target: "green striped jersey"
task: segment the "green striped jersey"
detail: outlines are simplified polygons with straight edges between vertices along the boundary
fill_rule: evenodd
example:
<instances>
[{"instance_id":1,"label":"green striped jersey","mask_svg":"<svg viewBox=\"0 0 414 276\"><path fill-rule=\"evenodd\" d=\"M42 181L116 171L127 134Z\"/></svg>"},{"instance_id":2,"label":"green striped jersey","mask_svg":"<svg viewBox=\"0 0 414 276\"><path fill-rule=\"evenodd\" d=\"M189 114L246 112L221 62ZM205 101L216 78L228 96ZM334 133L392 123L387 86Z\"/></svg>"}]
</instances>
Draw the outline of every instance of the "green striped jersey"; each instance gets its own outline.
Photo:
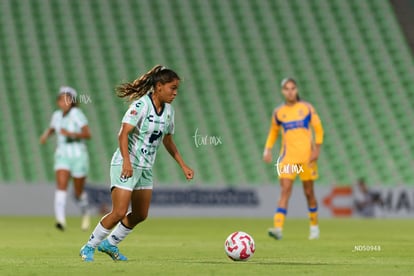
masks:
<instances>
[{"instance_id":1,"label":"green striped jersey","mask_svg":"<svg viewBox=\"0 0 414 276\"><path fill-rule=\"evenodd\" d=\"M80 156L87 151L85 143L83 139L73 140L70 138L65 136L60 133L61 129L64 129L70 132L80 133L82 128L88 124L87 118L81 110L76 107L72 107L69 111L64 117L62 110L58 110L53 113L50 125L50 128L54 129L57 136L57 145L55 154L66 157L75 157Z\"/></svg>"},{"instance_id":2,"label":"green striped jersey","mask_svg":"<svg viewBox=\"0 0 414 276\"><path fill-rule=\"evenodd\" d=\"M152 168L155 161L157 150L165 134L174 134L174 110L170 104L165 103L162 111L158 114L152 101L151 94L147 94L132 103L122 119L122 123L126 123L135 126L128 136L128 147L131 164L134 168ZM122 165L122 157L118 146L112 158L111 165Z\"/></svg>"}]
</instances>

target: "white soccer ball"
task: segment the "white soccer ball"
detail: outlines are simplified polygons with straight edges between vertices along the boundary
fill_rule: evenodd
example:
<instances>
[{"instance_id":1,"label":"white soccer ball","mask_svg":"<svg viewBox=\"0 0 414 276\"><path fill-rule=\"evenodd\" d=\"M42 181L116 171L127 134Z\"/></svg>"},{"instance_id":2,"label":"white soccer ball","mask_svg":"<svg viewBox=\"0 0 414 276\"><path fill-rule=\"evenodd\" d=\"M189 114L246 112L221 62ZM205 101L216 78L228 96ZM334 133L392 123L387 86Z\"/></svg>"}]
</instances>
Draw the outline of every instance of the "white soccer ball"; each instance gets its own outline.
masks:
<instances>
[{"instance_id":1,"label":"white soccer ball","mask_svg":"<svg viewBox=\"0 0 414 276\"><path fill-rule=\"evenodd\" d=\"M239 231L233 233L228 236L226 240L224 245L225 251L228 257L234 261L246 261L251 258L254 254L255 250L255 244L253 238L248 234L244 232Z\"/></svg>"}]
</instances>

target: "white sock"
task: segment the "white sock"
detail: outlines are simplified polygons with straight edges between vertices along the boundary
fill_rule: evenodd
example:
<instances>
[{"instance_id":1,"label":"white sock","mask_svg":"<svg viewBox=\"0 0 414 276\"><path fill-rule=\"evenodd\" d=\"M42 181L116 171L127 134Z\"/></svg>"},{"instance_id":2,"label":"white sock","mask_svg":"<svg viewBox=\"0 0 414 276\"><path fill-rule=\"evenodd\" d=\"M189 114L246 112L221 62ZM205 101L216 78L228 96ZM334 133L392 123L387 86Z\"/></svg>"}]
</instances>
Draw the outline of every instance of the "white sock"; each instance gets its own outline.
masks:
<instances>
[{"instance_id":1,"label":"white sock","mask_svg":"<svg viewBox=\"0 0 414 276\"><path fill-rule=\"evenodd\" d=\"M84 190L78 199L77 197L76 199L77 205L80 207L82 216L83 215L86 215L88 213L89 205L88 199L88 195Z\"/></svg>"},{"instance_id":2,"label":"white sock","mask_svg":"<svg viewBox=\"0 0 414 276\"><path fill-rule=\"evenodd\" d=\"M61 224L66 225L65 209L66 203L67 192L63 190L57 190L55 191L55 195L54 208L56 221Z\"/></svg>"},{"instance_id":3,"label":"white sock","mask_svg":"<svg viewBox=\"0 0 414 276\"><path fill-rule=\"evenodd\" d=\"M100 244L102 240L104 240L106 236L110 233L110 230L103 227L100 221L92 233L88 242L87 241L87 245L91 246L91 247L95 248Z\"/></svg>"},{"instance_id":4,"label":"white sock","mask_svg":"<svg viewBox=\"0 0 414 276\"><path fill-rule=\"evenodd\" d=\"M311 225L310 227L310 231L318 231L319 229L318 225Z\"/></svg>"},{"instance_id":5,"label":"white sock","mask_svg":"<svg viewBox=\"0 0 414 276\"><path fill-rule=\"evenodd\" d=\"M112 245L118 245L121 241L125 239L125 237L133 230L129 228L128 228L121 223L123 222L120 222L111 233L108 237L108 242Z\"/></svg>"}]
</instances>

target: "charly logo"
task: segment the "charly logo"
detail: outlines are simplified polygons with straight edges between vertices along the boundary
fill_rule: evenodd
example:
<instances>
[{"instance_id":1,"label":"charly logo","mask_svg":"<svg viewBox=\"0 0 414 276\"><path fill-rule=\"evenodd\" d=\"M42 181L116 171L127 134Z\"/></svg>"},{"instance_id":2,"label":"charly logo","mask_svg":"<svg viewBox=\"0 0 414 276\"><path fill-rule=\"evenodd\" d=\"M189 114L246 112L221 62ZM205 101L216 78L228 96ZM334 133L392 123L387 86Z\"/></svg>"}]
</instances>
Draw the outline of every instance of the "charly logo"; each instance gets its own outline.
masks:
<instances>
[{"instance_id":1,"label":"charly logo","mask_svg":"<svg viewBox=\"0 0 414 276\"><path fill-rule=\"evenodd\" d=\"M219 136L214 136L204 135L198 134L198 128L197 128L193 137L194 139L195 145L198 149L199 146L205 146L210 145L217 146L222 144L222 138Z\"/></svg>"},{"instance_id":2,"label":"charly logo","mask_svg":"<svg viewBox=\"0 0 414 276\"><path fill-rule=\"evenodd\" d=\"M280 162L281 156L279 156L275 165L278 175L281 176L284 174L291 174L295 173L298 174L302 172L304 172L303 165L301 164L296 164L282 163Z\"/></svg>"},{"instance_id":3,"label":"charly logo","mask_svg":"<svg viewBox=\"0 0 414 276\"><path fill-rule=\"evenodd\" d=\"M127 182L128 178L122 175L120 177L120 182L123 183Z\"/></svg>"}]
</instances>

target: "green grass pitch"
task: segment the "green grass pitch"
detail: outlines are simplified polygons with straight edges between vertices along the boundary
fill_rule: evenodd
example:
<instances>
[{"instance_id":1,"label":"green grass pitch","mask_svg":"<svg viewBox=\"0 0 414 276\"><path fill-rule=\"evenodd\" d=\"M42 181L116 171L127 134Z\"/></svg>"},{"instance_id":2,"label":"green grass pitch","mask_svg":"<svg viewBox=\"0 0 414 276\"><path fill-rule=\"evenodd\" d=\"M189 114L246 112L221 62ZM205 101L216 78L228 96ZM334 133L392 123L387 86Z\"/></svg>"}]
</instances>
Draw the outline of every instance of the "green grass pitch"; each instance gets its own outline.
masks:
<instances>
[{"instance_id":1,"label":"green grass pitch","mask_svg":"<svg viewBox=\"0 0 414 276\"><path fill-rule=\"evenodd\" d=\"M136 229L120 246L120 250L130 259L126 262L114 262L106 255L96 251L94 263L83 263L79 256L79 249L88 238L90 232L82 232L79 227L81 221L77 218L69 218L68 229L63 233L55 230L53 218L25 217L0 217L1 252L0 257L0 275L289 275L410 275L414 270L413 238L414 220L379 220L333 219L320 221L321 239L313 241L307 240L308 230L308 221L303 219L287 219L283 240L277 241L268 237L266 230L271 224L271 219L248 219L154 218L150 218ZM242 230L252 235L256 244L256 255L248 262L233 262L226 257L223 248L225 239L232 231ZM97 223L97 217L92 222Z\"/></svg>"}]
</instances>

